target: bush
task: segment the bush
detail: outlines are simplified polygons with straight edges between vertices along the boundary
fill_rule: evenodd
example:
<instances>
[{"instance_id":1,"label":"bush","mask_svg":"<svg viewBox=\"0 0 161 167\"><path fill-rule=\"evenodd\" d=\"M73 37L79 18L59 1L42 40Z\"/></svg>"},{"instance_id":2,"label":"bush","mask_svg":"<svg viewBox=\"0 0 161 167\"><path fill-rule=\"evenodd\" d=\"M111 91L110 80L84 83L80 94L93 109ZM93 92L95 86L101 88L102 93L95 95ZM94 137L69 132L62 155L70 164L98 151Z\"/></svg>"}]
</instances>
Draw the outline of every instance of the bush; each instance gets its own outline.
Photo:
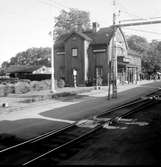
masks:
<instances>
[{"instance_id":1,"label":"bush","mask_svg":"<svg viewBox=\"0 0 161 167\"><path fill-rule=\"evenodd\" d=\"M45 91L47 89L51 89L51 80L42 80L41 82L44 86Z\"/></svg>"},{"instance_id":2,"label":"bush","mask_svg":"<svg viewBox=\"0 0 161 167\"><path fill-rule=\"evenodd\" d=\"M21 94L29 92L31 90L30 86L31 85L25 82L19 82L15 84L15 93L17 94Z\"/></svg>"},{"instance_id":3,"label":"bush","mask_svg":"<svg viewBox=\"0 0 161 167\"><path fill-rule=\"evenodd\" d=\"M6 85L1 84L0 87L0 96L3 97L8 95L8 86Z\"/></svg>"},{"instance_id":4,"label":"bush","mask_svg":"<svg viewBox=\"0 0 161 167\"><path fill-rule=\"evenodd\" d=\"M21 79L18 81L30 84L31 81L27 79Z\"/></svg>"},{"instance_id":5,"label":"bush","mask_svg":"<svg viewBox=\"0 0 161 167\"><path fill-rule=\"evenodd\" d=\"M13 84L7 84L8 86L8 93L15 93L15 85Z\"/></svg>"},{"instance_id":6,"label":"bush","mask_svg":"<svg viewBox=\"0 0 161 167\"><path fill-rule=\"evenodd\" d=\"M32 81L31 84L31 90L36 91L42 90L42 85L41 87L40 82L36 81Z\"/></svg>"},{"instance_id":7,"label":"bush","mask_svg":"<svg viewBox=\"0 0 161 167\"><path fill-rule=\"evenodd\" d=\"M50 89L49 84L48 85L46 81L32 81L31 84L31 88L33 91L37 91Z\"/></svg>"}]
</instances>

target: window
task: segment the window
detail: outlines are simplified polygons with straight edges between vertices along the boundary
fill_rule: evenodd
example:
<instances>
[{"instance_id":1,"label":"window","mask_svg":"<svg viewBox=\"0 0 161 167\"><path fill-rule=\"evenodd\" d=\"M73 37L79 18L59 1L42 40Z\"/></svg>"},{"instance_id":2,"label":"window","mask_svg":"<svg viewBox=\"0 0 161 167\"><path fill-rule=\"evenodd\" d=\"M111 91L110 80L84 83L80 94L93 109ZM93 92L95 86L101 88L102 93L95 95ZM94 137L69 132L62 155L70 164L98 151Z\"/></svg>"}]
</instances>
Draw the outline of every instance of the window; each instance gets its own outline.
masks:
<instances>
[{"instance_id":1,"label":"window","mask_svg":"<svg viewBox=\"0 0 161 167\"><path fill-rule=\"evenodd\" d=\"M78 56L78 49L76 48L72 48L72 56Z\"/></svg>"}]
</instances>

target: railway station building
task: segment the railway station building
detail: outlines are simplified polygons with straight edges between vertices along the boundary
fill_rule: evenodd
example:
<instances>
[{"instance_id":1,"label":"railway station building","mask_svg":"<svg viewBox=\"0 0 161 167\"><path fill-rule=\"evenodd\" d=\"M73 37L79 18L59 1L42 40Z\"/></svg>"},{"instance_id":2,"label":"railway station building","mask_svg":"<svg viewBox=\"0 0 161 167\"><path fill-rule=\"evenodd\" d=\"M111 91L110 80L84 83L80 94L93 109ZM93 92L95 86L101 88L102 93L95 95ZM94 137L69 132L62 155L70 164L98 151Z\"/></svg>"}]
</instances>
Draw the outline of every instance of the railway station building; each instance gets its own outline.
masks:
<instances>
[{"instance_id":1,"label":"railway station building","mask_svg":"<svg viewBox=\"0 0 161 167\"><path fill-rule=\"evenodd\" d=\"M96 81L96 77L101 77L103 86L108 84L108 72L109 68L108 65L108 61L112 54L112 40L114 32L112 27L108 27L97 29L96 23L93 23L92 29L87 31L74 31L61 35L56 41L54 47L54 62L55 78L58 82L60 79L64 79L66 84L69 86L73 86L73 72L76 71L76 80L78 86L82 86L86 84L95 85ZM129 50L125 36L121 29L122 28L117 28L115 33L117 61L117 83L134 83L139 80L139 76L141 72L141 58L138 53L131 50Z\"/></svg>"}]
</instances>

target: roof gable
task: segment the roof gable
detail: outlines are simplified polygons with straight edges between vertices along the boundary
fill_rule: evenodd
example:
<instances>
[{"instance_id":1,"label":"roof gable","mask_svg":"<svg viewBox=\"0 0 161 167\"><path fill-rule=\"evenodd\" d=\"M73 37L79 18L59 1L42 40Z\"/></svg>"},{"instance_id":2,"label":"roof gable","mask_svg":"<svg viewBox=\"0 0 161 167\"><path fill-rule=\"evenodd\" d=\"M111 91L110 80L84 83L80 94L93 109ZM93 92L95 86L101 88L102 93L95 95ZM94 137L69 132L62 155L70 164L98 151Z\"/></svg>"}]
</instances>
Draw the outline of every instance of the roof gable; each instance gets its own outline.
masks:
<instances>
[{"instance_id":1,"label":"roof gable","mask_svg":"<svg viewBox=\"0 0 161 167\"><path fill-rule=\"evenodd\" d=\"M56 41L55 46L57 48L63 48L64 46L64 42L70 38L72 34L76 34L80 36L82 38L86 40L91 42L92 45L103 44L104 44L108 45L114 33L114 30L112 26L108 27L100 28L100 30L96 32L90 31L78 32L74 31L70 33L68 33L61 35L59 39ZM126 40L124 35L121 29L119 28L118 28L123 36L125 42L126 44Z\"/></svg>"},{"instance_id":2,"label":"roof gable","mask_svg":"<svg viewBox=\"0 0 161 167\"><path fill-rule=\"evenodd\" d=\"M86 35L93 39L92 44L108 44L112 37L113 33L113 28L109 27L105 28L101 28L99 31L95 32L84 32Z\"/></svg>"}]
</instances>

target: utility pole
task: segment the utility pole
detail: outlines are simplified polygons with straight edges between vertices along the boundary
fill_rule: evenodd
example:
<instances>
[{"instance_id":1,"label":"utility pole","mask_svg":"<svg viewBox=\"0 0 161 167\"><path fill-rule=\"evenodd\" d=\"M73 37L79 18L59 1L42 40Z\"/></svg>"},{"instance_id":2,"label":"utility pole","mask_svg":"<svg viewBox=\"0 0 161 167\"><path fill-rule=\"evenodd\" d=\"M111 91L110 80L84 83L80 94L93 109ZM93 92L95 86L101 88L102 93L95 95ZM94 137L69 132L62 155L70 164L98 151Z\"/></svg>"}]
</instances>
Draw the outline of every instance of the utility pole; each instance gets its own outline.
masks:
<instances>
[{"instance_id":1,"label":"utility pole","mask_svg":"<svg viewBox=\"0 0 161 167\"><path fill-rule=\"evenodd\" d=\"M111 94L110 96L111 90L111 60L109 52L107 50L108 60L108 100L110 100ZM108 46L107 45L107 47L108 47Z\"/></svg>"},{"instance_id":2,"label":"utility pole","mask_svg":"<svg viewBox=\"0 0 161 167\"><path fill-rule=\"evenodd\" d=\"M109 80L108 85L109 86L108 91L108 100L110 100L111 94L111 83L112 85L112 98L117 98L117 55L116 51L117 51L116 47L115 34L117 27L115 26L116 24L116 2L117 1L113 0L113 30L112 45L112 55L110 60L108 60L109 71L108 80Z\"/></svg>"},{"instance_id":3,"label":"utility pole","mask_svg":"<svg viewBox=\"0 0 161 167\"><path fill-rule=\"evenodd\" d=\"M115 39L115 34L118 27L122 27L135 26L144 25L157 24L161 23L161 20L148 21L138 22L128 23L124 24L120 24L120 21L119 24L116 24L116 19L117 21L116 16L117 16L116 11L116 0L113 0L113 37L111 43L112 41L112 55L108 54L108 85L109 86L108 91L108 100L110 100L111 94L111 83L112 85L112 98L117 98L117 50L116 46L117 47Z\"/></svg>"},{"instance_id":4,"label":"utility pole","mask_svg":"<svg viewBox=\"0 0 161 167\"><path fill-rule=\"evenodd\" d=\"M53 28L52 26L51 35L51 91L52 93L56 92L55 87L55 77L54 74L55 76L54 71L54 37L53 32Z\"/></svg>"},{"instance_id":5,"label":"utility pole","mask_svg":"<svg viewBox=\"0 0 161 167\"><path fill-rule=\"evenodd\" d=\"M54 22L53 18L54 14L53 13L54 9L53 11L53 6L51 6L51 92L54 93L56 92L55 87L55 79L54 64L54 46L55 42L54 37L54 31L53 20Z\"/></svg>"}]
</instances>

